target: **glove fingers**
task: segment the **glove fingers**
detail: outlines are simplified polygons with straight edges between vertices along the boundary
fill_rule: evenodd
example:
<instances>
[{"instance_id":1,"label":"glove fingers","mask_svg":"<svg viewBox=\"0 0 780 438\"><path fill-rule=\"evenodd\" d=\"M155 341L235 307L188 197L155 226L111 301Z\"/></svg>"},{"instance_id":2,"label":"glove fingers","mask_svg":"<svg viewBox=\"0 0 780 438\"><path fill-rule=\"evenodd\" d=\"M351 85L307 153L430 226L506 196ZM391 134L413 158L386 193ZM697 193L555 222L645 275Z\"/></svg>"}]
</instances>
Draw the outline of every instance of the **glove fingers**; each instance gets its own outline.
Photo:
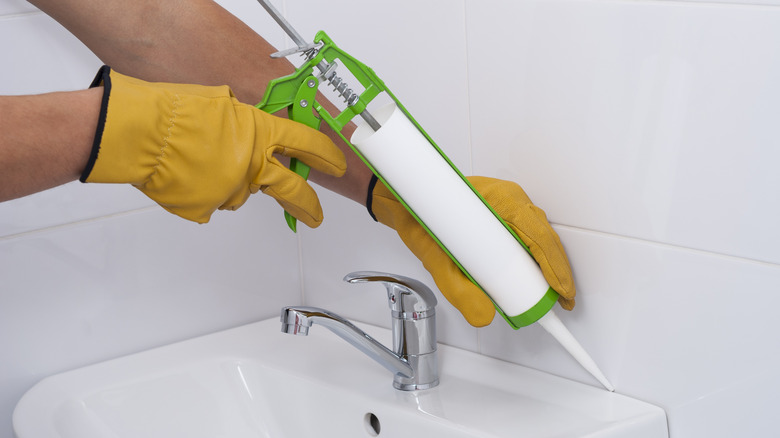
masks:
<instances>
[{"instance_id":1,"label":"glove fingers","mask_svg":"<svg viewBox=\"0 0 780 438\"><path fill-rule=\"evenodd\" d=\"M292 158L296 158L313 169L332 176L342 176L346 170L346 162L343 152L324 134L300 123L267 114L257 109L256 117L261 118L266 122L267 127L266 131L270 138L265 139L267 145L274 145L271 149L276 153Z\"/></svg>"},{"instance_id":2,"label":"glove fingers","mask_svg":"<svg viewBox=\"0 0 780 438\"><path fill-rule=\"evenodd\" d=\"M322 223L323 213L321 205L314 189L300 176L285 167L275 158L271 158L267 163L266 169L259 173L255 180L250 187L253 194L259 190L272 197L290 214L311 228L316 228Z\"/></svg>"},{"instance_id":3,"label":"glove fingers","mask_svg":"<svg viewBox=\"0 0 780 438\"><path fill-rule=\"evenodd\" d=\"M487 295L464 275L457 266L452 262L447 254L437 246L435 254L429 254L427 261L431 264L426 266L432 275L438 288L450 303L460 311L469 324L475 327L482 327L490 324L495 314L495 306Z\"/></svg>"},{"instance_id":4,"label":"glove fingers","mask_svg":"<svg viewBox=\"0 0 780 438\"><path fill-rule=\"evenodd\" d=\"M545 278L550 285L561 296L560 303L565 309L570 310L574 307L576 291L568 258L558 235L550 225L543 210L532 204L526 204L527 213L523 216L525 224L510 223L512 228L529 248L532 255L539 265Z\"/></svg>"},{"instance_id":5,"label":"glove fingers","mask_svg":"<svg viewBox=\"0 0 780 438\"><path fill-rule=\"evenodd\" d=\"M464 275L454 262L450 258L395 198L382 184L375 189L373 201L375 214L379 220L395 229L404 243L418 259L422 261L424 266L432 276L438 288L449 302L460 311L469 324L476 327L481 327L490 324L495 314L495 307L487 295Z\"/></svg>"},{"instance_id":6,"label":"glove fingers","mask_svg":"<svg viewBox=\"0 0 780 438\"><path fill-rule=\"evenodd\" d=\"M562 244L558 235L551 226L543 210L534 205L521 187L517 184L486 177L468 177L472 183L489 202L496 212L501 216L528 247L532 255L539 265L545 278L552 288L561 295L560 305L569 311L574 307L576 291L569 262Z\"/></svg>"}]
</instances>

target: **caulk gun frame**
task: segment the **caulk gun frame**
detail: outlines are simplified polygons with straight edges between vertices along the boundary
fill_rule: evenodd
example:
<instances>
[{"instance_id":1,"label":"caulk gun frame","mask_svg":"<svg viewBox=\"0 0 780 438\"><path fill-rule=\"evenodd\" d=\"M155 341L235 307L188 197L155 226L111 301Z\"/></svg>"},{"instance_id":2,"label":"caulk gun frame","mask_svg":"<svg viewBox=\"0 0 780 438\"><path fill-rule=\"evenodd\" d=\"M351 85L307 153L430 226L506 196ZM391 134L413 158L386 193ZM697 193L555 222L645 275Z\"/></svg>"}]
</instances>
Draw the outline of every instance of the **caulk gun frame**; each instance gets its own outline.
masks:
<instances>
[{"instance_id":1,"label":"caulk gun frame","mask_svg":"<svg viewBox=\"0 0 780 438\"><path fill-rule=\"evenodd\" d=\"M328 72L324 79L335 86L337 91L353 103L334 117L319 103L314 104L314 109L319 116L355 153L379 178L454 262L475 285L482 288L436 236L395 191L395 190L355 146L342 133L343 128L356 116L360 115L372 130L378 131L381 127L366 109L367 105L381 93L386 93L419 132L459 176L463 181L503 225L527 251L528 248L517 235L495 211L450 160L381 80L372 69L339 48L325 32L321 31L315 35L314 44L323 43L310 58L291 75L275 79L270 82L262 102L256 106L271 114L283 108L289 108L296 102L301 102L296 97L302 89L311 89L306 85L312 78L318 80L313 71L316 67L321 78L324 72ZM544 306L536 306L532 315L527 313L509 318L497 304L497 310L513 329L533 323L544 314L539 310L543 307L545 312L550 309L557 299L556 292L551 289L545 294ZM333 71L336 59L341 63L364 88L358 99L352 97L353 93ZM270 4L268 0L258 0L295 42L299 47L307 45L299 35ZM306 115L311 115L311 111L306 111Z\"/></svg>"}]
</instances>

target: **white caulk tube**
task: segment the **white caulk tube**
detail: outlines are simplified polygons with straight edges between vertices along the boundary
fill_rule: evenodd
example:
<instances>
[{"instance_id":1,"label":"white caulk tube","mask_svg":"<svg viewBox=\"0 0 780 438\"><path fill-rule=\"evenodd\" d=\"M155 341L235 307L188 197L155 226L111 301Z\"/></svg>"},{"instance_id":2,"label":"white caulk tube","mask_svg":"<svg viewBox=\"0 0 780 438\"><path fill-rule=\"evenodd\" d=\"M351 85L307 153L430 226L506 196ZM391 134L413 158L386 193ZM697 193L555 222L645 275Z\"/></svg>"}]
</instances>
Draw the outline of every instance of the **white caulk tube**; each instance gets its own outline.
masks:
<instances>
[{"instance_id":1,"label":"white caulk tube","mask_svg":"<svg viewBox=\"0 0 780 438\"><path fill-rule=\"evenodd\" d=\"M559 295L545 281L538 265L513 234L474 191L439 149L432 144L394 103L372 113L381 126L377 132L365 124L358 127L350 141L387 185L405 204L471 279L492 299L501 314L514 329L538 321L587 370L609 390L614 390L590 357L551 310Z\"/></svg>"}]
</instances>

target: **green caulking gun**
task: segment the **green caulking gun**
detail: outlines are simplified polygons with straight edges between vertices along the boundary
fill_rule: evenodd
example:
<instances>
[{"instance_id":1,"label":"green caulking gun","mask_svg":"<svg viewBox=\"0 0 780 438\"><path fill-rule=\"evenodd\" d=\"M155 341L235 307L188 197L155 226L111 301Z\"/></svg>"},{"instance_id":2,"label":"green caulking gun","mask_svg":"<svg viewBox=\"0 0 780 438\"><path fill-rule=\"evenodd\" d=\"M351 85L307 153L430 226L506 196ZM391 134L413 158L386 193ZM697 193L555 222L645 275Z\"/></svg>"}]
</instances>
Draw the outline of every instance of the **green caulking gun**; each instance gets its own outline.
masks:
<instances>
[{"instance_id":1,"label":"green caulking gun","mask_svg":"<svg viewBox=\"0 0 780 438\"><path fill-rule=\"evenodd\" d=\"M591 358L551 310L559 295L549 286L525 244L490 206L439 148L376 74L371 69L342 50L323 31L317 32L313 43L308 43L297 33L268 0L258 0L298 47L271 55L279 57L300 53L306 60L293 74L271 81L258 108L272 114L287 107L289 118L317 129L323 121L345 141L357 155L391 191L470 280L489 296L497 310L514 330L538 322L588 371L610 391L614 390ZM347 108L333 116L315 99L320 85L325 83L330 84L344 101ZM354 91L336 72L340 66L345 67L363 88L362 92ZM381 108L372 115L365 109L380 93L390 97L392 103ZM364 120L349 139L345 138L341 130L358 115ZM308 176L309 168L293 158L289 168L304 178ZM295 232L296 219L284 212L289 227ZM458 217L457 223L447 219Z\"/></svg>"}]
</instances>

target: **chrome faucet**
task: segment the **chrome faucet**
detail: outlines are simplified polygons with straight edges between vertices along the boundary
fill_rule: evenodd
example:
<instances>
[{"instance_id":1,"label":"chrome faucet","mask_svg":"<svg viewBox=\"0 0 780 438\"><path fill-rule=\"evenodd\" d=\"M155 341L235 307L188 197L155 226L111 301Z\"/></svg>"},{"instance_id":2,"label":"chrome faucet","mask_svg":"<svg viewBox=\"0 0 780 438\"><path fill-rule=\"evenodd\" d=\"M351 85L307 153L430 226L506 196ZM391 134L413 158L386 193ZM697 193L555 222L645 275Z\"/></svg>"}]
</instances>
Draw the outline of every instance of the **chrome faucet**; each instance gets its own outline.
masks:
<instances>
[{"instance_id":1,"label":"chrome faucet","mask_svg":"<svg viewBox=\"0 0 780 438\"><path fill-rule=\"evenodd\" d=\"M436 298L432 291L420 281L403 276L380 272L367 271L349 273L344 280L350 283L379 282L385 286L391 311L392 321L393 349L389 349L345 319L333 313L320 308L293 306L283 308L281 316L282 332L290 334L307 335L310 327L315 323L325 327L379 363L394 374L393 386L397 389L407 391L428 389L439 385L435 315Z\"/></svg>"}]
</instances>

